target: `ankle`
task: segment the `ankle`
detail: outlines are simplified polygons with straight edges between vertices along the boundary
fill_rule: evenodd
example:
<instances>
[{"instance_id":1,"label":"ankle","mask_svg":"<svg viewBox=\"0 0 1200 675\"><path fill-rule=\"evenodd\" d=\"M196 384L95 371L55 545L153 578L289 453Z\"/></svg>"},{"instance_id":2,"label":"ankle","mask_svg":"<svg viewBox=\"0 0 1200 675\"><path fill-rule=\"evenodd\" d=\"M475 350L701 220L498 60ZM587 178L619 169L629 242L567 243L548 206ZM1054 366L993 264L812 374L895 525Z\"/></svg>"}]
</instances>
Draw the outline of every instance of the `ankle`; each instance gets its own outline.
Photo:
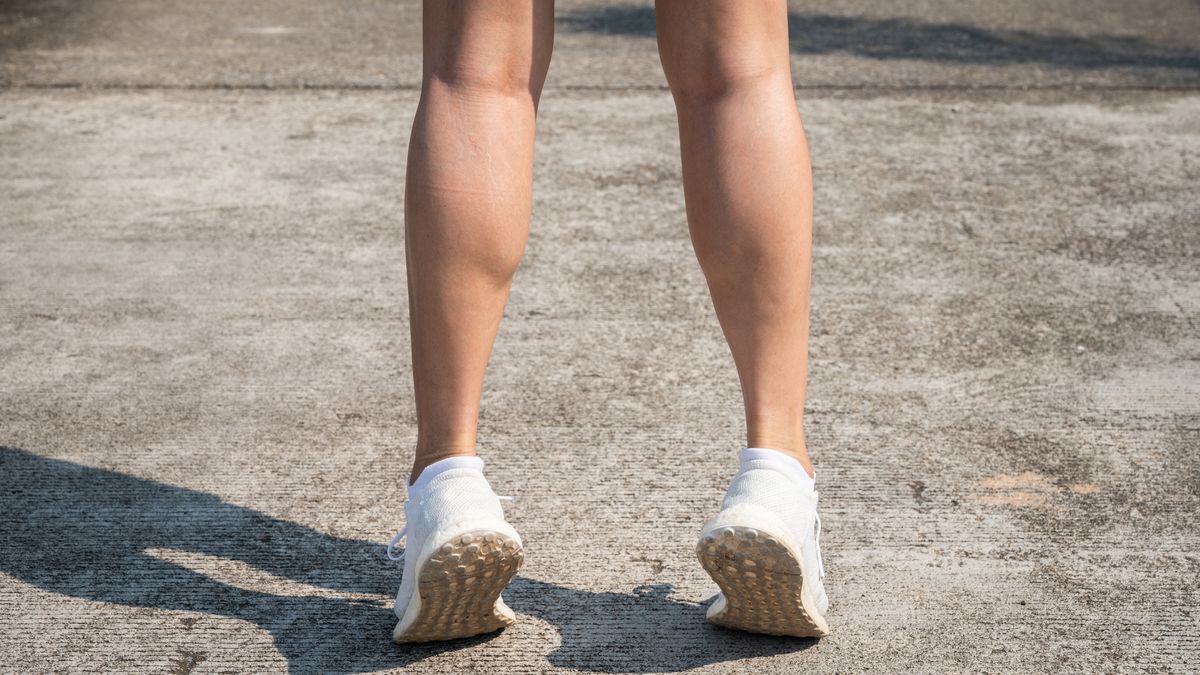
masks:
<instances>
[{"instance_id":1,"label":"ankle","mask_svg":"<svg viewBox=\"0 0 1200 675\"><path fill-rule=\"evenodd\" d=\"M815 472L808 454L803 434L782 436L756 433L748 435L746 447L768 449L783 453L797 460L810 477L815 477Z\"/></svg>"},{"instance_id":2,"label":"ankle","mask_svg":"<svg viewBox=\"0 0 1200 675\"><path fill-rule=\"evenodd\" d=\"M468 446L460 445L443 446L436 448L422 448L419 443L414 459L408 482L410 486L414 484L427 467L439 461L453 457L472 457L476 455L474 443Z\"/></svg>"},{"instance_id":3,"label":"ankle","mask_svg":"<svg viewBox=\"0 0 1200 675\"><path fill-rule=\"evenodd\" d=\"M426 486L439 475L444 472L457 469L470 469L482 472L485 464L482 459L474 455L456 455L438 460L429 464L423 468L419 474L414 476L408 487L408 495L411 500L425 490Z\"/></svg>"},{"instance_id":4,"label":"ankle","mask_svg":"<svg viewBox=\"0 0 1200 675\"><path fill-rule=\"evenodd\" d=\"M752 463L765 461L775 466L782 468L810 491L815 489L815 475L810 469L806 469L795 456L774 449L755 447L746 447L739 452L739 460L743 468Z\"/></svg>"}]
</instances>

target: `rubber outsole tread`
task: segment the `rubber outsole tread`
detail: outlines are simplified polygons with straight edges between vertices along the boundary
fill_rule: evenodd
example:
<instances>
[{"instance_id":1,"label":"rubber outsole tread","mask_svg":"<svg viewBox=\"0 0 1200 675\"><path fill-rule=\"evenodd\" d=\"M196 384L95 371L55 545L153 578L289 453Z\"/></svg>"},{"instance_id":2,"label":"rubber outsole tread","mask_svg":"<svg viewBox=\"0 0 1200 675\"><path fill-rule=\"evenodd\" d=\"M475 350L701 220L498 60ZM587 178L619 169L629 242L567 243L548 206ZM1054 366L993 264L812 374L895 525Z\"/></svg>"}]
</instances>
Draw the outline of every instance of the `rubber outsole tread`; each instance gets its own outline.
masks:
<instances>
[{"instance_id":1,"label":"rubber outsole tread","mask_svg":"<svg viewBox=\"0 0 1200 675\"><path fill-rule=\"evenodd\" d=\"M511 618L501 613L496 605L501 593L518 571L525 557L520 542L505 535L488 529L460 534L442 544L422 566L418 573L417 583L420 605L418 616L402 634L392 636L397 643L436 641L468 637L499 630L513 623Z\"/></svg>"},{"instance_id":2,"label":"rubber outsole tread","mask_svg":"<svg viewBox=\"0 0 1200 675\"><path fill-rule=\"evenodd\" d=\"M771 535L751 527L731 526L706 533L697 545L697 555L702 566L718 585L725 597L725 608L709 618L713 623L724 627L764 634L803 637L823 637L829 632L806 610L802 601L803 577L800 562L783 543Z\"/></svg>"}]
</instances>

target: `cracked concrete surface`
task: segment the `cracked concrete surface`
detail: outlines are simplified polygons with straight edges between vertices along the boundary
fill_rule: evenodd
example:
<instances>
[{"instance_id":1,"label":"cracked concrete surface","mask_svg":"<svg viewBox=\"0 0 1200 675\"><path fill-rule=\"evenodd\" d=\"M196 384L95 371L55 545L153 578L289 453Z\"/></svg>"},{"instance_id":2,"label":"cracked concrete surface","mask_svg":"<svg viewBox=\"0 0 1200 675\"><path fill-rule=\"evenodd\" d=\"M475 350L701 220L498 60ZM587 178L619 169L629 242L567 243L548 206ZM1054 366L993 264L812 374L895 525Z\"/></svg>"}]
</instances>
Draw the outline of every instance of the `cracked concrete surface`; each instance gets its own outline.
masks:
<instances>
[{"instance_id":1,"label":"cracked concrete surface","mask_svg":"<svg viewBox=\"0 0 1200 675\"><path fill-rule=\"evenodd\" d=\"M702 608L717 590L690 552L701 522L716 508L742 436L736 380L686 237L673 111L657 66L649 6L559 2L559 42L540 110L533 231L488 373L480 443L496 490L519 496L508 513L528 544L527 565L505 596L521 621L499 635L433 646L392 646L390 603L400 572L382 553L402 515L403 479L413 439L401 227L404 146L417 94L419 7L412 2L28 2L0 4L0 610L2 671L271 672L963 672L1189 672L1200 659L1200 59L1200 7L1182 0L1141 3L791 3L794 65L815 165L816 215L811 378L807 415L821 492L833 635L819 642L740 635L705 625Z\"/></svg>"}]
</instances>

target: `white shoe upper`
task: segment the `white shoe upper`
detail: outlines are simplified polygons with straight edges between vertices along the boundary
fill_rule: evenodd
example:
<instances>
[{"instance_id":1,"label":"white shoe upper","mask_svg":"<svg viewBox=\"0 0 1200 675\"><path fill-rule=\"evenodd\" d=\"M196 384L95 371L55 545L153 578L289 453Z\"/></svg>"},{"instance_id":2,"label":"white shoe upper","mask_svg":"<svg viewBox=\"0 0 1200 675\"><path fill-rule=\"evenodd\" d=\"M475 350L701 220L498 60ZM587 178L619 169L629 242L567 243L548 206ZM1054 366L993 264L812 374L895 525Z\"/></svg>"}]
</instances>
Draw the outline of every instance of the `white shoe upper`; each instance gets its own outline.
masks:
<instances>
[{"instance_id":1,"label":"white shoe upper","mask_svg":"<svg viewBox=\"0 0 1200 675\"><path fill-rule=\"evenodd\" d=\"M415 618L419 597L416 591L416 582L422 566L441 544L464 532L485 529L503 533L520 543L519 535L505 520L500 498L494 492L481 471L473 468L454 468L440 472L411 495L405 506L406 523L389 548L389 558L405 560L401 583L396 598L395 613L403 626L407 614L410 621ZM402 537L408 539L403 553L398 556L390 555L394 544ZM501 600L497 604L504 612L511 613Z\"/></svg>"},{"instance_id":2,"label":"white shoe upper","mask_svg":"<svg viewBox=\"0 0 1200 675\"><path fill-rule=\"evenodd\" d=\"M703 534L728 526L745 526L767 531L787 544L797 556L802 568L804 592L822 613L827 609L828 601L823 585L824 570L820 550L820 519L817 512L818 494L807 475L801 476L795 472L803 470L798 464L794 467L782 462L760 459L743 461L740 469L731 482L723 501L720 513L704 525Z\"/></svg>"}]
</instances>

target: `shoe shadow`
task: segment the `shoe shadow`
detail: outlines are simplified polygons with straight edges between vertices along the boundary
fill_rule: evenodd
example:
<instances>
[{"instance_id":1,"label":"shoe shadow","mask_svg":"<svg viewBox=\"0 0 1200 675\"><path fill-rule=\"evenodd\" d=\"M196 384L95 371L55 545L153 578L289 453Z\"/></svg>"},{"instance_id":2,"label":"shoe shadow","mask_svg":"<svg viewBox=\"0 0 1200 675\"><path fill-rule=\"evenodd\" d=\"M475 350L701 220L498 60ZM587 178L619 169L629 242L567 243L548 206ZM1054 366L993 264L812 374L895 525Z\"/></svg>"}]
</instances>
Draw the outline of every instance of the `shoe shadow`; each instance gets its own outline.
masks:
<instances>
[{"instance_id":1,"label":"shoe shadow","mask_svg":"<svg viewBox=\"0 0 1200 675\"><path fill-rule=\"evenodd\" d=\"M0 571L39 589L75 598L122 605L204 613L251 622L269 633L291 672L370 672L407 666L443 652L486 644L494 634L441 643L398 646L389 641L394 621L390 599L399 581L399 568L386 564L383 544L333 536L221 500L217 496L115 472L42 457L24 450L0 446ZM670 600L667 585L638 588L633 594L593 593L519 577L504 595L517 612L540 617L560 629L563 644L548 657L553 664L601 672L671 672L703 664L806 648L810 642L732 634L706 625L698 605ZM225 570L219 579L180 562L197 560Z\"/></svg>"},{"instance_id":2,"label":"shoe shadow","mask_svg":"<svg viewBox=\"0 0 1200 675\"><path fill-rule=\"evenodd\" d=\"M561 634L561 646L548 656L549 662L558 667L604 673L672 673L715 663L802 651L816 644L816 639L783 638L722 629L707 622L703 615L708 604L671 599L671 584L652 584L636 587L631 594L585 592L520 577L505 592L506 601L520 612L531 614L555 626Z\"/></svg>"}]
</instances>

